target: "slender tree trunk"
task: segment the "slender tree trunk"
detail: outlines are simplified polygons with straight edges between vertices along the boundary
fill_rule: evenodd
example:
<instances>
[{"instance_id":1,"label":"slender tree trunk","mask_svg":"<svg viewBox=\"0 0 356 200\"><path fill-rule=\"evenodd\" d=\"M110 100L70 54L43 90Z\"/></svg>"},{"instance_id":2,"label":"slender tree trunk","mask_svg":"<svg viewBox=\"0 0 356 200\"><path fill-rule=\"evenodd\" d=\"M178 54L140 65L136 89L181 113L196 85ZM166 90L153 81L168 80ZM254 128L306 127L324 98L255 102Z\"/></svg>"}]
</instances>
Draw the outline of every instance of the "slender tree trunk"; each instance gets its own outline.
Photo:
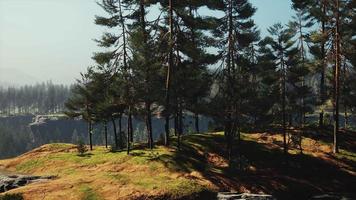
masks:
<instances>
[{"instance_id":1,"label":"slender tree trunk","mask_svg":"<svg viewBox=\"0 0 356 200\"><path fill-rule=\"evenodd\" d=\"M154 146L154 140L153 136L152 123L152 119L151 114L147 117L149 117L148 120L148 127L150 131L150 132L151 137L150 135L151 142L150 140L151 144L151 150Z\"/></svg>"},{"instance_id":2,"label":"slender tree trunk","mask_svg":"<svg viewBox=\"0 0 356 200\"><path fill-rule=\"evenodd\" d=\"M133 127L131 127L132 123L131 108L129 106L129 114L127 120L127 154L131 153L130 152L130 148L131 138L132 132L131 128Z\"/></svg>"},{"instance_id":3,"label":"slender tree trunk","mask_svg":"<svg viewBox=\"0 0 356 200\"><path fill-rule=\"evenodd\" d=\"M344 127L346 131L348 128L349 121L348 110L347 104L344 103L344 116L345 114L344 119Z\"/></svg>"},{"instance_id":4,"label":"slender tree trunk","mask_svg":"<svg viewBox=\"0 0 356 200\"><path fill-rule=\"evenodd\" d=\"M114 117L112 117L111 120L112 122L114 135L115 149L118 149L118 141L117 132L116 125Z\"/></svg>"},{"instance_id":5,"label":"slender tree trunk","mask_svg":"<svg viewBox=\"0 0 356 200\"><path fill-rule=\"evenodd\" d=\"M198 112L195 112L195 117L194 115L195 121L195 125L196 133L200 133L199 124L199 116Z\"/></svg>"},{"instance_id":6,"label":"slender tree trunk","mask_svg":"<svg viewBox=\"0 0 356 200\"><path fill-rule=\"evenodd\" d=\"M129 127L130 133L129 132L130 136L130 142L133 143L134 141L134 137L133 133L134 135L133 124L133 117L131 112L130 111L129 118L129 125L130 129Z\"/></svg>"},{"instance_id":7,"label":"slender tree trunk","mask_svg":"<svg viewBox=\"0 0 356 200\"><path fill-rule=\"evenodd\" d=\"M281 62L282 74L282 119L283 137L283 150L285 155L287 155L288 151L287 142L286 123L286 68L284 64L284 59L282 54Z\"/></svg>"},{"instance_id":8,"label":"slender tree trunk","mask_svg":"<svg viewBox=\"0 0 356 200\"><path fill-rule=\"evenodd\" d=\"M170 142L169 140L170 124L169 126L170 118L170 114L171 110L170 105L170 100L171 76L171 72L173 68L173 0L169 0L169 49L169 60L167 69L166 86L165 104L166 109L165 118L165 145L168 146Z\"/></svg>"},{"instance_id":9,"label":"slender tree trunk","mask_svg":"<svg viewBox=\"0 0 356 200\"><path fill-rule=\"evenodd\" d=\"M326 66L326 61L325 63L326 56L325 43L324 38L323 38L321 46L321 52L322 60L321 58L322 63L321 64L322 69L320 79L320 100L322 104L323 104L326 98L325 76ZM322 107L319 117L319 128L322 128L324 125L324 111ZM325 20L322 20L322 26L321 24L322 29L322 33L323 37L325 37L326 29L326 24ZM324 16L326 13L326 8L325 1L323 0L322 3L322 10Z\"/></svg>"},{"instance_id":10,"label":"slender tree trunk","mask_svg":"<svg viewBox=\"0 0 356 200\"><path fill-rule=\"evenodd\" d=\"M175 136L178 136L178 126L179 128L178 121L178 113L176 113L174 117L174 132Z\"/></svg>"},{"instance_id":11,"label":"slender tree trunk","mask_svg":"<svg viewBox=\"0 0 356 200\"><path fill-rule=\"evenodd\" d=\"M285 114L288 116L288 126L291 127L293 126L293 117L292 113Z\"/></svg>"},{"instance_id":12,"label":"slender tree trunk","mask_svg":"<svg viewBox=\"0 0 356 200\"><path fill-rule=\"evenodd\" d=\"M322 128L324 125L324 112L322 109L321 112L319 114L319 128Z\"/></svg>"},{"instance_id":13,"label":"slender tree trunk","mask_svg":"<svg viewBox=\"0 0 356 200\"><path fill-rule=\"evenodd\" d=\"M178 111L178 123L179 121L178 125L179 123L178 130L178 149L180 149L181 145L181 139L183 132L183 119L182 104L183 103L179 102Z\"/></svg>"},{"instance_id":14,"label":"slender tree trunk","mask_svg":"<svg viewBox=\"0 0 356 200\"><path fill-rule=\"evenodd\" d=\"M123 46L123 55L124 73L125 71L124 77L126 85L126 102L128 106L128 110L127 117L128 115L127 122L127 154L131 153L130 152L130 141L132 134L132 115L131 111L132 105L132 101L130 96L130 92L129 77L128 79L129 73L129 67L127 63L127 47L126 32L126 28L123 16L123 13L121 4L121 0L119 0L119 7L120 23L122 28L122 32Z\"/></svg>"},{"instance_id":15,"label":"slender tree trunk","mask_svg":"<svg viewBox=\"0 0 356 200\"><path fill-rule=\"evenodd\" d=\"M342 94L343 98L344 112L344 129L347 130L348 128L348 121L349 123L348 114L348 109L347 96L346 98L347 94L344 92L346 92L346 88L347 74L347 66L346 59L344 59L343 66L343 84L342 82L343 88L343 96Z\"/></svg>"},{"instance_id":16,"label":"slender tree trunk","mask_svg":"<svg viewBox=\"0 0 356 200\"><path fill-rule=\"evenodd\" d=\"M108 136L107 127L107 123L105 120L104 124L104 128L105 140L105 147L108 148Z\"/></svg>"},{"instance_id":17,"label":"slender tree trunk","mask_svg":"<svg viewBox=\"0 0 356 200\"><path fill-rule=\"evenodd\" d=\"M89 140L90 150L92 151L93 150L92 137L92 122L90 118L88 121L88 132Z\"/></svg>"},{"instance_id":18,"label":"slender tree trunk","mask_svg":"<svg viewBox=\"0 0 356 200\"><path fill-rule=\"evenodd\" d=\"M147 44L148 40L146 29L145 14L145 4L144 0L140 0L140 23L143 35L144 49L144 53L145 65L147 65L148 56L147 52L148 48ZM146 120L146 127L148 138L148 145L151 150L153 147L153 139L152 128L151 109L151 104L146 100L145 104ZM145 78L145 91L148 96L149 93L149 81L150 77L149 75L150 71L149 66L144 66L146 67Z\"/></svg>"},{"instance_id":19,"label":"slender tree trunk","mask_svg":"<svg viewBox=\"0 0 356 200\"><path fill-rule=\"evenodd\" d=\"M151 149L153 149L154 145L153 144L153 140L152 127L152 123L151 112L150 105L151 107L150 103L146 102L145 104L146 114L146 127L148 138L148 147Z\"/></svg>"},{"instance_id":20,"label":"slender tree trunk","mask_svg":"<svg viewBox=\"0 0 356 200\"><path fill-rule=\"evenodd\" d=\"M306 122L305 111L305 103L304 94L301 99L301 109L300 113L301 117L300 122L301 126L301 130L299 133L299 142L300 152L302 155L302 138L304 134L304 127ZM302 19L303 18L299 17L299 30L300 40L301 48L300 46L301 52L301 54L302 64L304 68L305 66L306 61L305 63L306 58L305 58L304 41L303 28ZM303 74L301 86L304 87L305 85L305 78Z\"/></svg>"},{"instance_id":21,"label":"slender tree trunk","mask_svg":"<svg viewBox=\"0 0 356 200\"><path fill-rule=\"evenodd\" d=\"M234 112L234 108L233 104L234 100L234 96L233 85L234 87L233 78L234 66L233 45L233 9L232 0L229 0L228 15L229 24L228 37L228 44L227 65L227 85L228 97L226 113L226 125L225 132L227 143L227 148L228 158L230 162L232 160L232 156L233 124L233 117L232 112Z\"/></svg>"},{"instance_id":22,"label":"slender tree trunk","mask_svg":"<svg viewBox=\"0 0 356 200\"><path fill-rule=\"evenodd\" d=\"M340 67L341 63L340 42L340 19L339 4L339 0L335 0L336 2L336 20L335 41L335 67L334 72L335 70L334 79L334 136L333 153L338 153L339 151L338 143L339 125L339 101L340 93L339 95L340 89Z\"/></svg>"},{"instance_id":23,"label":"slender tree trunk","mask_svg":"<svg viewBox=\"0 0 356 200\"><path fill-rule=\"evenodd\" d=\"M119 117L119 133L118 135L119 139L118 146L119 144L120 148L123 148L124 140L123 142L124 134L123 136L124 132L122 130L122 114L120 114Z\"/></svg>"}]
</instances>

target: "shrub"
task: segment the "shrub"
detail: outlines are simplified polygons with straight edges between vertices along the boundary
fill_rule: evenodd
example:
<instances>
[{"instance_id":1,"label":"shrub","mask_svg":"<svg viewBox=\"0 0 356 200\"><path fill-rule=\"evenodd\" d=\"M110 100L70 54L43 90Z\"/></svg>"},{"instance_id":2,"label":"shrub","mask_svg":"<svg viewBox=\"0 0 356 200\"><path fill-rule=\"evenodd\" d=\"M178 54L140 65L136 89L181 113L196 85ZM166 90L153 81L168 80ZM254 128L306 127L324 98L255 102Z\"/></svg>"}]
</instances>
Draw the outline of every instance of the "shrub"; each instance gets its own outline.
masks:
<instances>
[{"instance_id":1,"label":"shrub","mask_svg":"<svg viewBox=\"0 0 356 200\"><path fill-rule=\"evenodd\" d=\"M111 144L113 145L110 145L108 150L109 150L110 153L114 153L118 151L117 150L115 146L115 144Z\"/></svg>"},{"instance_id":2,"label":"shrub","mask_svg":"<svg viewBox=\"0 0 356 200\"><path fill-rule=\"evenodd\" d=\"M87 148L83 141L79 140L81 141L78 141L77 148L78 154L82 156L83 155L89 150Z\"/></svg>"},{"instance_id":3,"label":"shrub","mask_svg":"<svg viewBox=\"0 0 356 200\"><path fill-rule=\"evenodd\" d=\"M21 195L23 194L6 194L2 196L0 196L0 200L24 200L23 196Z\"/></svg>"}]
</instances>

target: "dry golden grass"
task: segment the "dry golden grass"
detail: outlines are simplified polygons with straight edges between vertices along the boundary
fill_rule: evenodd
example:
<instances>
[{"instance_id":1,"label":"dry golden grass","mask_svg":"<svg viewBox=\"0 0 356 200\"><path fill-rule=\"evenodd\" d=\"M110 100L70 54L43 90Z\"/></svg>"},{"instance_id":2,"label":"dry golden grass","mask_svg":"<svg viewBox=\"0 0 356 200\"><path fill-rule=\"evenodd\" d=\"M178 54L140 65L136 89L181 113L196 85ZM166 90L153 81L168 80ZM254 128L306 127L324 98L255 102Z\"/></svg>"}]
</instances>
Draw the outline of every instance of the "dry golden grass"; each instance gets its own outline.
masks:
<instances>
[{"instance_id":1,"label":"dry golden grass","mask_svg":"<svg viewBox=\"0 0 356 200\"><path fill-rule=\"evenodd\" d=\"M95 147L95 150L83 156L78 156L74 145L64 144L51 144L43 146L16 158L0 161L0 167L12 172L39 175L54 175L59 178L45 182L35 183L11 191L8 193L22 193L26 199L51 199L55 200L62 199L70 200L87 199L132 199L165 196L172 198L179 198L192 193L198 193L204 190L206 183L199 175L176 171L173 171L165 166L165 162L158 160L154 160L162 156L170 156L173 151L164 147L158 147L152 151L148 150L134 150L129 156L124 152L112 153L102 147Z\"/></svg>"},{"instance_id":2,"label":"dry golden grass","mask_svg":"<svg viewBox=\"0 0 356 200\"><path fill-rule=\"evenodd\" d=\"M138 148L129 155L124 152L113 153L102 147L95 147L94 151L82 156L78 156L74 145L66 144L51 144L43 146L16 158L5 160L0 160L0 168L17 173L40 175L54 175L59 178L45 182L34 183L8 192L9 193L22 193L27 200L54 199L78 200L155 199L196 199L197 195L205 192L224 191L230 191L274 194L279 199L307 199L313 194L319 194L323 192L349 192L354 190L351 185L355 185L356 169L355 170L356 154L352 149L353 145L349 145L342 148L340 154L335 155L331 154L331 145L328 138L315 139L313 135L304 135L302 143L303 155L296 146L290 145L288 163L282 151L283 143L283 136L278 133L250 133L242 134L243 141L234 145L241 145L234 150L234 155L238 155L240 151L247 161L247 167L242 171L234 167L229 167L229 163L226 157L225 139L222 133L185 135L180 150L158 146L152 150ZM354 134L350 133L348 143L353 144L356 138ZM339 184L328 184L330 178ZM177 146L174 142L172 146Z\"/></svg>"}]
</instances>

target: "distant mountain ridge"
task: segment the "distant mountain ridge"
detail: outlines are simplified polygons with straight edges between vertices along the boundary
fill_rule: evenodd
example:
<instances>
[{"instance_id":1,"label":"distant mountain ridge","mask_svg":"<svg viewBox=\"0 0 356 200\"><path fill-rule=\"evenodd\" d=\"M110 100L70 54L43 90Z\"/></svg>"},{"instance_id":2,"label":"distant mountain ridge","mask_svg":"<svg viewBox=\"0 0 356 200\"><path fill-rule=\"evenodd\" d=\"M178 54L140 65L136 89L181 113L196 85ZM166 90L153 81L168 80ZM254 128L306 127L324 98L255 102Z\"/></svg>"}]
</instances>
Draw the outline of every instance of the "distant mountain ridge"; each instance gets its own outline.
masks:
<instances>
[{"instance_id":1,"label":"distant mountain ridge","mask_svg":"<svg viewBox=\"0 0 356 200\"><path fill-rule=\"evenodd\" d=\"M12 86L16 87L28 84L35 84L42 81L39 80L39 79L24 72L18 69L14 68L6 68L0 67L0 86L3 87L8 87Z\"/></svg>"}]
</instances>

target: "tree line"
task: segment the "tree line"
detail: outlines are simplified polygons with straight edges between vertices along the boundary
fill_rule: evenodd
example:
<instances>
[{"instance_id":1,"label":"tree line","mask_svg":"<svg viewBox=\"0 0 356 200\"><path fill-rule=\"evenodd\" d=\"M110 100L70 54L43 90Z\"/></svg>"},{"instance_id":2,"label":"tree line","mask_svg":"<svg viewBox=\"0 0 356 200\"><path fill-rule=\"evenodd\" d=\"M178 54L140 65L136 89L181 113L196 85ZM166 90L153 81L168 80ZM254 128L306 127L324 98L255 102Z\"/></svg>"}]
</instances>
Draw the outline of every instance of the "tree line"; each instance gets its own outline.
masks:
<instances>
[{"instance_id":1,"label":"tree line","mask_svg":"<svg viewBox=\"0 0 356 200\"><path fill-rule=\"evenodd\" d=\"M45 114L63 112L64 108L64 104L69 96L70 90L70 86L53 84L52 82L46 82L33 85L27 85L16 87L0 88L0 113L3 115L12 115L35 114Z\"/></svg>"},{"instance_id":2,"label":"tree line","mask_svg":"<svg viewBox=\"0 0 356 200\"><path fill-rule=\"evenodd\" d=\"M132 126L132 118L136 117L145 121L148 148L154 148L152 133L152 116L156 115L165 119L164 145L170 145L171 129L176 136L178 149L183 135L183 119L185 114L195 115L196 120L196 132L199 132L199 115L211 116L217 125L224 130L228 157L231 158L233 149L238 147L234 140L240 141L240 132L243 127L259 127L270 126L279 127L283 135L284 153L288 152L287 140L289 127L293 126L303 130L308 123L305 115L319 112L319 127L324 127L324 108L331 102L334 115L334 153L338 152L339 117L341 105L346 116L354 111L356 99L355 62L355 26L354 1L348 0L293 0L292 6L296 14L288 24L277 23L268 29L268 36L261 37L260 31L253 19L257 9L247 0L209 0L205 1L175 0L103 0L98 3L108 15L95 17L95 24L107 27L101 38L94 40L105 50L93 54L93 58L97 64L81 74L81 78L73 87L71 96L66 103L67 115L74 117L81 117L87 121L90 147L92 150L92 127L94 123L113 123L116 149L126 147L128 154L133 141ZM127 130L122 130L122 123L127 123ZM118 129L115 122L119 118ZM171 120L174 125L170 128Z\"/></svg>"}]
</instances>

